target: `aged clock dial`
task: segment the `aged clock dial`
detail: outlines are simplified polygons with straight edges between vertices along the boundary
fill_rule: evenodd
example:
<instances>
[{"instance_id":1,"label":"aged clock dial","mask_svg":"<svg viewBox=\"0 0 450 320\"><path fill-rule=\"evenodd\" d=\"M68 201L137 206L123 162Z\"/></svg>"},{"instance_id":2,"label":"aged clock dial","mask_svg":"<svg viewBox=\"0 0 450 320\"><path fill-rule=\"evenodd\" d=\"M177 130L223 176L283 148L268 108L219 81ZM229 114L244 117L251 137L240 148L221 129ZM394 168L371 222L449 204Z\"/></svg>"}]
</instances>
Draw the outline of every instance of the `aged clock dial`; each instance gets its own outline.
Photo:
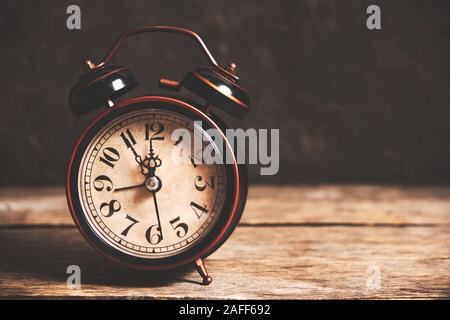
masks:
<instances>
[{"instance_id":1,"label":"aged clock dial","mask_svg":"<svg viewBox=\"0 0 450 320\"><path fill-rule=\"evenodd\" d=\"M197 163L191 159L183 159L187 155L181 151L181 138L173 140L172 133L177 129L183 128L191 132L192 140L195 134L205 134L205 132L195 130L193 121L181 114L161 109L149 108L127 113L113 120L102 128L89 143L81 158L77 182L82 210L90 229L106 244L126 254L143 258L158 258L174 256L194 246L212 229L224 205L227 187L225 165Z\"/></svg>"}]
</instances>

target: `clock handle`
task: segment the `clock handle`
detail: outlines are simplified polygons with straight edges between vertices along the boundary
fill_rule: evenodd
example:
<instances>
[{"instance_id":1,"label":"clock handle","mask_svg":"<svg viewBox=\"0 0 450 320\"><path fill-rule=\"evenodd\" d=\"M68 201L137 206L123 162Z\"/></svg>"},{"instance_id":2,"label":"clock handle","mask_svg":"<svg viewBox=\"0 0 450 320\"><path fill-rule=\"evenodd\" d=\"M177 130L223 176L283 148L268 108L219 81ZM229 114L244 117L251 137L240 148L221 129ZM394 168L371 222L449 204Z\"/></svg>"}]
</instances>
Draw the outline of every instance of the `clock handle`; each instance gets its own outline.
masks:
<instances>
[{"instance_id":1,"label":"clock handle","mask_svg":"<svg viewBox=\"0 0 450 320\"><path fill-rule=\"evenodd\" d=\"M152 32L162 32L179 34L193 39L200 48L210 64L209 68L198 68L187 73L180 82L161 78L159 85L162 88L177 91L183 87L208 102L208 105L214 105L236 118L244 118L250 110L250 101L246 90L237 83L239 79L236 74L236 66L233 62L223 68L219 66L199 35L188 29L170 26L144 26L127 32L121 35L101 62L97 64L89 60L85 61L84 66L85 72L71 91L69 99L69 105L74 115L81 115L101 106L107 101L110 108L114 105L112 101L120 97L137 85L137 81L128 69L118 66L107 66L114 55L125 39L133 35Z\"/></svg>"},{"instance_id":2,"label":"clock handle","mask_svg":"<svg viewBox=\"0 0 450 320\"><path fill-rule=\"evenodd\" d=\"M217 69L222 73L226 74L228 77L237 78L234 74L225 69L220 67L214 58L201 38L198 34L188 29L178 27L168 26L144 26L129 31L121 35L107 54L102 61L98 64L93 64L90 60L88 65L89 69L94 70L108 64L124 40L130 36L143 33L156 32L162 32L173 33L183 35L193 39L197 44L200 48L211 66Z\"/></svg>"}]
</instances>

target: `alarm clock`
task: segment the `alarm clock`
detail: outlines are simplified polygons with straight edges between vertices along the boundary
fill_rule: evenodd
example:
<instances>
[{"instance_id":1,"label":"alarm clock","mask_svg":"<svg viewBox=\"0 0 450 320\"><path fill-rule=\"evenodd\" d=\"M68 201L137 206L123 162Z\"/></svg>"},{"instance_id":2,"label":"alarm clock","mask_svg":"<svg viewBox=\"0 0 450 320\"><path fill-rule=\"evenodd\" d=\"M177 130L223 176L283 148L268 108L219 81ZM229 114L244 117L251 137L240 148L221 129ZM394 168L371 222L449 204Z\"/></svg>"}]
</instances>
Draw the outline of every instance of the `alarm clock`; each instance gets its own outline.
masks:
<instances>
[{"instance_id":1,"label":"alarm clock","mask_svg":"<svg viewBox=\"0 0 450 320\"><path fill-rule=\"evenodd\" d=\"M100 64L86 61L84 71L70 93L69 104L71 112L76 116L84 115L100 107L107 108L89 123L75 143L68 168L66 187L68 204L72 217L80 232L89 243L110 261L133 268L152 271L174 269L192 264L202 276L202 283L206 285L212 281L205 268L204 260L224 243L236 227L242 214L247 196L247 172L245 164L237 164L235 148L231 146L225 135L226 125L213 110L219 108L233 117L242 118L249 112L249 98L247 92L238 83L235 64L231 63L225 68L220 67L200 37L191 30L170 26L145 26L122 34ZM159 87L172 93L139 96L120 100L122 96L139 84L132 72L125 67L108 64L124 40L130 36L151 32L169 32L189 37L195 41L209 62L208 67L195 69L187 73L181 81L163 79L159 80ZM189 159L177 159L177 154L182 158L184 153L178 152L183 136L173 140L174 134L179 128L212 144L218 155L225 159L211 164L195 159L195 154ZM214 138L208 134L210 128L220 133L224 145L220 148L214 145ZM194 102L181 95L186 89L207 103ZM232 157L225 162L226 152Z\"/></svg>"}]
</instances>

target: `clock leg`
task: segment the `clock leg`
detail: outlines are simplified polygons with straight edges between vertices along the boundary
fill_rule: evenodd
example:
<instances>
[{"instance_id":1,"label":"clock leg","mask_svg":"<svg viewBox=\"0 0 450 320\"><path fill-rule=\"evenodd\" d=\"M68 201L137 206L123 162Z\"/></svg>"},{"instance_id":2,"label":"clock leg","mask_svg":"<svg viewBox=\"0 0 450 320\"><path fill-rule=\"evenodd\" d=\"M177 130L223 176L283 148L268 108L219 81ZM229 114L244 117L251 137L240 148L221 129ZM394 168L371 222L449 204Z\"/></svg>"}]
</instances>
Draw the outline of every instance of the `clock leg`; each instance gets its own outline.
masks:
<instances>
[{"instance_id":1,"label":"clock leg","mask_svg":"<svg viewBox=\"0 0 450 320\"><path fill-rule=\"evenodd\" d=\"M205 266L204 263L203 259L199 258L195 260L194 264L195 268L202 278L203 280L202 284L204 285L208 285L212 282L212 278L209 276Z\"/></svg>"}]
</instances>

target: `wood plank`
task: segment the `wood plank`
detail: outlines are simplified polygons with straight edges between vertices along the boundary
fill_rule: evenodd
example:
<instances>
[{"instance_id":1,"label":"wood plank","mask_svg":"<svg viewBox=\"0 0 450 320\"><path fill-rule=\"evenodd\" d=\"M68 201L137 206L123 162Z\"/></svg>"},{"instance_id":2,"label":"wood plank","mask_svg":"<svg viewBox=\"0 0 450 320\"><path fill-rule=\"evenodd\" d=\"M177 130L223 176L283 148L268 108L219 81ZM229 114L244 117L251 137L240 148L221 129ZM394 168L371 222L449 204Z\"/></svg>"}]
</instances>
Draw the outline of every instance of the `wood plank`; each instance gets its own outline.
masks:
<instances>
[{"instance_id":1,"label":"wood plank","mask_svg":"<svg viewBox=\"0 0 450 320\"><path fill-rule=\"evenodd\" d=\"M64 188L60 187L42 187L38 188L32 187L25 187L21 188L4 188L0 189L0 225L30 224L44 224L61 225L66 224L73 225L66 201Z\"/></svg>"},{"instance_id":2,"label":"wood plank","mask_svg":"<svg viewBox=\"0 0 450 320\"><path fill-rule=\"evenodd\" d=\"M262 299L279 298L310 299L324 298L450 298L450 230L449 226L437 227L356 227L346 226L324 227L249 227L239 227L227 243L207 260L207 266L214 280L208 288L194 283L200 279L195 272L177 275L175 280L159 275L133 271L116 266L112 267L101 282L95 276L102 260L86 243L74 227L0 227L0 297L22 296L63 297L71 296L82 297L176 298L235 299L248 298ZM71 290L66 287L66 266L77 263L82 269L82 290ZM367 288L367 270L370 265L379 267L381 272L380 289Z\"/></svg>"},{"instance_id":3,"label":"wood plank","mask_svg":"<svg viewBox=\"0 0 450 320\"><path fill-rule=\"evenodd\" d=\"M406 224L450 224L450 187L407 187L385 186L349 186L321 185L317 186L250 186L248 202L241 223L246 224L393 224L399 225ZM63 188L12 188L0 189L0 224L6 225L31 224L73 225L72 220L68 211Z\"/></svg>"},{"instance_id":4,"label":"wood plank","mask_svg":"<svg viewBox=\"0 0 450 320\"><path fill-rule=\"evenodd\" d=\"M276 224L289 223L358 224L394 224L398 225L407 224L435 224L450 223L450 187L421 187L413 186L409 187L389 186L355 185L319 185L317 186L260 186L250 189L245 222L252 224L261 223L272 223Z\"/></svg>"}]
</instances>

